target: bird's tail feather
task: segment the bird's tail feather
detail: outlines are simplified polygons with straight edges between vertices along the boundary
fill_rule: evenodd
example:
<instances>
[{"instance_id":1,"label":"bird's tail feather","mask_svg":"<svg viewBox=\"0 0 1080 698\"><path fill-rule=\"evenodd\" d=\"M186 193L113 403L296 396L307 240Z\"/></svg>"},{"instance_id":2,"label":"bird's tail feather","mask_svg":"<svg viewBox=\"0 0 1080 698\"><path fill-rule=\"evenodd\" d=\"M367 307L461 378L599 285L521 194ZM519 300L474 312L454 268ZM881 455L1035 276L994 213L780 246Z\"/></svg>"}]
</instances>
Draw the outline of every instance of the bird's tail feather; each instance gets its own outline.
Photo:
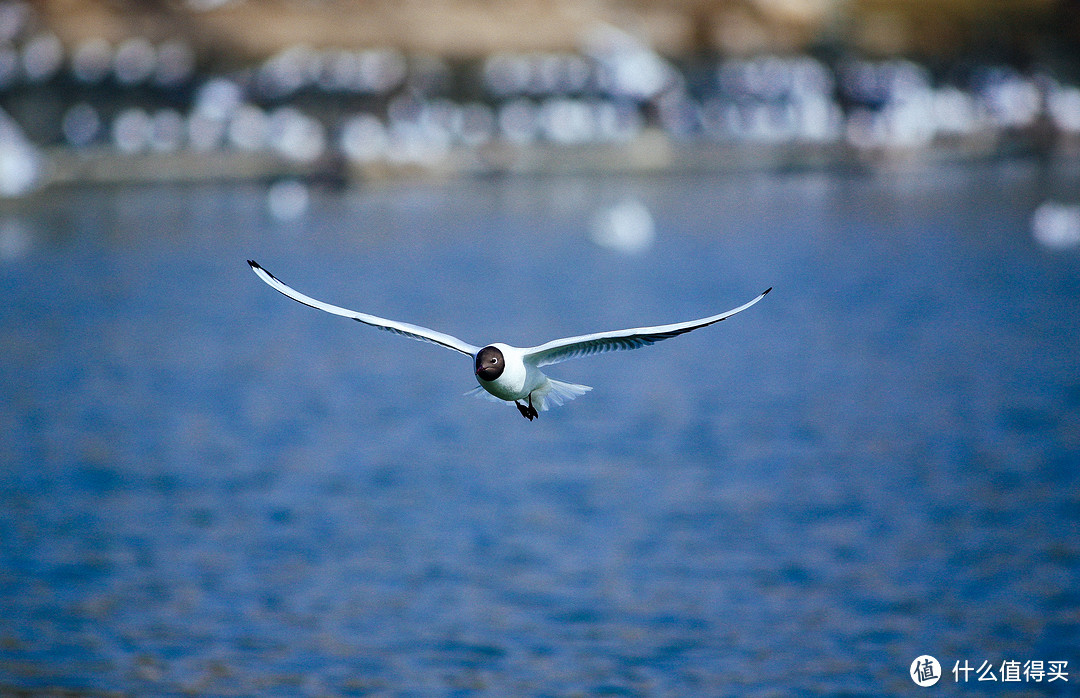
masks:
<instances>
[{"instance_id":1,"label":"bird's tail feather","mask_svg":"<svg viewBox=\"0 0 1080 698\"><path fill-rule=\"evenodd\" d=\"M463 393L467 396L472 396L492 402L499 403L504 403L507 402L497 397L486 391L483 387L479 385Z\"/></svg>"},{"instance_id":2,"label":"bird's tail feather","mask_svg":"<svg viewBox=\"0 0 1080 698\"><path fill-rule=\"evenodd\" d=\"M592 389L588 386L549 379L532 393L532 405L539 411L545 411L552 407L559 406L584 394ZM464 394L499 403L507 403L512 404L513 401L505 401L489 393L479 385Z\"/></svg>"},{"instance_id":3,"label":"bird's tail feather","mask_svg":"<svg viewBox=\"0 0 1080 698\"><path fill-rule=\"evenodd\" d=\"M559 406L584 394L592 389L588 386L555 380L549 378L545 384L532 392L533 404L536 409L544 411L552 407Z\"/></svg>"}]
</instances>

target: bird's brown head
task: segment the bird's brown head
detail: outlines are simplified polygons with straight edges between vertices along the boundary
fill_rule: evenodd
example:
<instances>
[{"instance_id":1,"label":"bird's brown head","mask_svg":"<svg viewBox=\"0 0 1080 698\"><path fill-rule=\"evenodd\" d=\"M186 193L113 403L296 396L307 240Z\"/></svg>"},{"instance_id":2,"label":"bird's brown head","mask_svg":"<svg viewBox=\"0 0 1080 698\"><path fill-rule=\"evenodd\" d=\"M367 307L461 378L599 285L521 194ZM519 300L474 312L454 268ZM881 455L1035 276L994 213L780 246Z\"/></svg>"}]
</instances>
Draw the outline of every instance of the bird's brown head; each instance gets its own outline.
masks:
<instances>
[{"instance_id":1,"label":"bird's brown head","mask_svg":"<svg viewBox=\"0 0 1080 698\"><path fill-rule=\"evenodd\" d=\"M493 381L497 379L502 375L505 365L505 359L502 352L497 348L493 346L487 346L479 351L476 355L475 360L475 373L478 378L485 381Z\"/></svg>"}]
</instances>

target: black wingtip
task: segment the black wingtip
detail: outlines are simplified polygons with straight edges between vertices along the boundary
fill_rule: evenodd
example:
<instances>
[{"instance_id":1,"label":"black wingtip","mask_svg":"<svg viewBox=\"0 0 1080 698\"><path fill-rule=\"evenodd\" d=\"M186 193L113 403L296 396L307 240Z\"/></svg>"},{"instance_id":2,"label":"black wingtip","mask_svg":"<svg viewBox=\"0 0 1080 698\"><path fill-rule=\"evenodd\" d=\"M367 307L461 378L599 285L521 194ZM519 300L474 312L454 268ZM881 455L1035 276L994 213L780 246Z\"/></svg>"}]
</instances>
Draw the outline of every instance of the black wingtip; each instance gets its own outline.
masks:
<instances>
[{"instance_id":1,"label":"black wingtip","mask_svg":"<svg viewBox=\"0 0 1080 698\"><path fill-rule=\"evenodd\" d=\"M764 296L771 292L773 290L773 286L768 288L760 295Z\"/></svg>"},{"instance_id":2,"label":"black wingtip","mask_svg":"<svg viewBox=\"0 0 1080 698\"><path fill-rule=\"evenodd\" d=\"M246 260L252 270L263 275L267 276L276 280L276 277L256 262L253 260Z\"/></svg>"}]
</instances>

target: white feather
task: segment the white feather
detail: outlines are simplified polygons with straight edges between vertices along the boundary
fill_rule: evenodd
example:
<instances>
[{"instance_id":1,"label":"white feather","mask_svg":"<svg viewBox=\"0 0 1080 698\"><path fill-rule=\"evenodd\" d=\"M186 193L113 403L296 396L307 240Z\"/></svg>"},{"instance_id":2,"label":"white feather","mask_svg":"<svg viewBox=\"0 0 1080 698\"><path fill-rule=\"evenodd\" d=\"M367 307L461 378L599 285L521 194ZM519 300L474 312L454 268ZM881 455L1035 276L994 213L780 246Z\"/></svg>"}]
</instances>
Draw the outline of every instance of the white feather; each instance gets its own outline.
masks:
<instances>
[{"instance_id":1,"label":"white feather","mask_svg":"<svg viewBox=\"0 0 1080 698\"><path fill-rule=\"evenodd\" d=\"M610 351L635 349L722 321L750 307L759 301L772 290L770 287L748 303L720 314L695 320L658 326L635 328L596 333L554 340L541 345L524 350L525 360L538 367L557 363L572 358Z\"/></svg>"},{"instance_id":2,"label":"white feather","mask_svg":"<svg viewBox=\"0 0 1080 698\"><path fill-rule=\"evenodd\" d=\"M498 349L504 357L504 370L496 379L472 388L466 394L501 403L527 401L539 412L561 405L590 391L591 387L550 379L538 368L576 357L617 350L635 349L719 322L752 306L770 292L771 287L746 304L717 315L681 323L596 333L554 340L531 348L522 349L501 343L487 345ZM299 292L286 285L253 261L248 264L262 281L291 299L322 311L349 318L380 329L415 339L440 345L475 358L482 349L450 335L407 323L382 318L322 302Z\"/></svg>"},{"instance_id":3,"label":"white feather","mask_svg":"<svg viewBox=\"0 0 1080 698\"><path fill-rule=\"evenodd\" d=\"M249 259L248 263L254 272L267 284L284 295L304 305L333 314L349 318L380 329L419 340L434 343L471 356L481 349L453 336L408 323L390 320L322 302L299 292L283 283L255 262Z\"/></svg>"}]
</instances>

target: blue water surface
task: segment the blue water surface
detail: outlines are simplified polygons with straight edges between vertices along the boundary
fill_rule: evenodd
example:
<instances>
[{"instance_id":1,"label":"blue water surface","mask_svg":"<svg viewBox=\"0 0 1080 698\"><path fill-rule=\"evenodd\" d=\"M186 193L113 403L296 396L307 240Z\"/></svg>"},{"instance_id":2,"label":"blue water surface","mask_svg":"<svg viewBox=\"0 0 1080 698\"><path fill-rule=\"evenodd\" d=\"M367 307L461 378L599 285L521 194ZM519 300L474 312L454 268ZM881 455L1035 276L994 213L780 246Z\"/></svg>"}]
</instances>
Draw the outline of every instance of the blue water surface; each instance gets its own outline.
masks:
<instances>
[{"instance_id":1,"label":"blue water surface","mask_svg":"<svg viewBox=\"0 0 1080 698\"><path fill-rule=\"evenodd\" d=\"M279 695L873 695L913 693L908 665L920 654L934 655L943 667L939 693L1066 694L1080 676L1080 249L1044 249L1031 236L1031 214L1045 200L1076 203L1080 174L1077 164L1021 163L906 166L871 172L468 180L341 190L313 187L310 208L296 220L274 220L262 185L54 190L0 212L0 693ZM773 294L730 321L638 351L585 358L550 367L550 376L595 387L594 391L529 423L512 408L462 396L473 384L470 358L303 307L270 290L248 270L248 257L318 299L450 332L470 342L532 345L560 336L701 317L741 304L771 285ZM962 662L1068 661L1069 682L957 683L951 668ZM597 217L629 200L649 211L656 239L643 251L611 249L593 242Z\"/></svg>"}]
</instances>

